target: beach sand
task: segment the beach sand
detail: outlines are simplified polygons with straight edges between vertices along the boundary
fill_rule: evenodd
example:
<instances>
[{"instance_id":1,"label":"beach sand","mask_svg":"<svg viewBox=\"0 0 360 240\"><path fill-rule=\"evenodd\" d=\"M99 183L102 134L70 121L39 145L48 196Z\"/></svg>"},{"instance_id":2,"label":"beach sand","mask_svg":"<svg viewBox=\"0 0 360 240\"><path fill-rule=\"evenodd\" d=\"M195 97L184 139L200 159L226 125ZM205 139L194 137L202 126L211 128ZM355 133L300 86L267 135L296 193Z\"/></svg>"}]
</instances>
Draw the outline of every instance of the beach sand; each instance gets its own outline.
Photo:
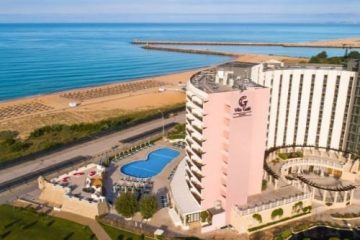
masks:
<instances>
[{"instance_id":1,"label":"beach sand","mask_svg":"<svg viewBox=\"0 0 360 240\"><path fill-rule=\"evenodd\" d=\"M185 102L185 94L181 89L194 73L201 69L199 69L140 80L128 81L132 83L153 81L160 82L167 91L160 92L158 86L150 88L118 94L110 94L106 96L99 97L82 100L74 100L64 97L64 93L75 92L79 92L83 93L87 91L103 89L114 89L125 83L117 83L87 88L77 89L69 91L0 102L0 131L5 130L9 130L18 131L22 138L27 137L30 132L37 128L54 124L65 124L86 123L93 122L137 111L149 109L155 109ZM299 62L303 62L304 58L297 58L276 56L258 55L250 55L246 54L240 56L235 60L247 62L257 62L274 59L290 63ZM79 106L71 108L68 104L73 101L77 101Z\"/></svg>"},{"instance_id":2,"label":"beach sand","mask_svg":"<svg viewBox=\"0 0 360 240\"><path fill-rule=\"evenodd\" d=\"M303 44L311 46L322 47L342 47L344 46L354 48L360 48L360 38L350 38L346 39L342 39L330 40L321 41L307 42L301 44Z\"/></svg>"}]
</instances>

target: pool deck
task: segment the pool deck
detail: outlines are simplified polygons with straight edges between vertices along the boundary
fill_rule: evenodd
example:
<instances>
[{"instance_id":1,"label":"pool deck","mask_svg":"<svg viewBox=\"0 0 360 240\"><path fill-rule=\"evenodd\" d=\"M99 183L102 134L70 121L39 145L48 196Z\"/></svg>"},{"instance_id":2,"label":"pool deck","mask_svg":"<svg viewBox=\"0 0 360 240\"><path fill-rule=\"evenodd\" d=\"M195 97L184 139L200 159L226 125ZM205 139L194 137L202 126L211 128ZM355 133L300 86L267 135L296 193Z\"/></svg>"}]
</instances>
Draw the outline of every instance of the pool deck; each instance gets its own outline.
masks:
<instances>
[{"instance_id":1,"label":"pool deck","mask_svg":"<svg viewBox=\"0 0 360 240\"><path fill-rule=\"evenodd\" d=\"M142 160L146 159L149 153L160 148L167 147L179 151L179 155L167 164L159 174L150 178L154 183L152 193L159 197L165 195L169 191L170 181L168 178L173 170L185 156L185 152L184 149L175 147L170 143L162 140L157 142L152 146L141 151L131 156L117 162L111 167L110 167L108 171L105 185L107 189L111 189L113 184L119 182L122 177L128 177L128 175L121 173L120 168L125 165L131 162Z\"/></svg>"}]
</instances>

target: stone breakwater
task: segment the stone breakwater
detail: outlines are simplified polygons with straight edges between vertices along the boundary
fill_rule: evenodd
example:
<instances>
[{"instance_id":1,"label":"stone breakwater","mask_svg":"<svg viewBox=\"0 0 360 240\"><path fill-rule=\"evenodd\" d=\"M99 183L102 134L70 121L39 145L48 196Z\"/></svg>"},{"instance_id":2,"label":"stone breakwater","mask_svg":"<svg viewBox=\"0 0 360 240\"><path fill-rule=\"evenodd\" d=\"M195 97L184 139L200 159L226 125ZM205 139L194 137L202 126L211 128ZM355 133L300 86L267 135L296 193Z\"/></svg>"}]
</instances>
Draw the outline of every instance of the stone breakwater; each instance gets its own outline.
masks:
<instances>
[{"instance_id":1,"label":"stone breakwater","mask_svg":"<svg viewBox=\"0 0 360 240\"><path fill-rule=\"evenodd\" d=\"M194 54L214 55L223 56L235 57L239 57L240 55L240 54L228 52L215 51L211 50L205 50L189 49L175 48L177 47L171 48L173 47L166 47L149 45L145 45L141 47L144 49L153 50L165 51L176 52L178 52Z\"/></svg>"},{"instance_id":2,"label":"stone breakwater","mask_svg":"<svg viewBox=\"0 0 360 240\"><path fill-rule=\"evenodd\" d=\"M278 47L282 47L313 48L360 48L360 40L356 39L352 41L348 40L343 40L339 40L325 41L314 42L296 43L283 43L261 42L221 42L199 41L154 41L138 40L134 40L130 43L140 45L186 45L209 46L263 46Z\"/></svg>"}]
</instances>

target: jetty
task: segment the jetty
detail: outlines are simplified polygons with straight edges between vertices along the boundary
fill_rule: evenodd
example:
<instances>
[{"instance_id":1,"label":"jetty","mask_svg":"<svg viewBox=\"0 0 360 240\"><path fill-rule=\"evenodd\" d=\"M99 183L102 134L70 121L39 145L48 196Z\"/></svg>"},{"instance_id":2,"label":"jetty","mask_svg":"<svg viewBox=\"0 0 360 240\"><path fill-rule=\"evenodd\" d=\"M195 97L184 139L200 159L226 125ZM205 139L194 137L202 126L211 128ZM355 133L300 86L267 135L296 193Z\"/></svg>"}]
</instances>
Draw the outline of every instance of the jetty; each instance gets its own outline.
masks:
<instances>
[{"instance_id":1,"label":"jetty","mask_svg":"<svg viewBox=\"0 0 360 240\"><path fill-rule=\"evenodd\" d=\"M285 47L308 48L359 48L360 46L358 42L354 42L353 44L349 43L345 43L340 40L336 43L330 42L316 42L294 43L283 43L261 42L226 42L194 41L158 41L136 40L131 41L132 44L148 46L155 45L183 45L206 46L252 46L256 47L260 46L281 47Z\"/></svg>"},{"instance_id":2,"label":"jetty","mask_svg":"<svg viewBox=\"0 0 360 240\"><path fill-rule=\"evenodd\" d=\"M228 52L215 51L211 50L190 49L172 47L168 47L150 45L146 45L142 46L143 49L164 51L177 52L194 54L213 55L223 56L234 57L239 57L240 55L240 54Z\"/></svg>"}]
</instances>

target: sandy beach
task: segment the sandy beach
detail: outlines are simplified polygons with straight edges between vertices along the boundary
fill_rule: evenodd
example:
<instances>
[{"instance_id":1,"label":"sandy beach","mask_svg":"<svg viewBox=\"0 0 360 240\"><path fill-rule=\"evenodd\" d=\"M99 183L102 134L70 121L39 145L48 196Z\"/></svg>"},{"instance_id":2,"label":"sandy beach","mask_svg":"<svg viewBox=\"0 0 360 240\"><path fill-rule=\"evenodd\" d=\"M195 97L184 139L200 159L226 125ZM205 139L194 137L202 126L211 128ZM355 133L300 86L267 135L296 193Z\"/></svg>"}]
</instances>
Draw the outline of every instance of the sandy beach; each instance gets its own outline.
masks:
<instances>
[{"instance_id":1,"label":"sandy beach","mask_svg":"<svg viewBox=\"0 0 360 240\"><path fill-rule=\"evenodd\" d=\"M69 91L0 102L0 131L7 130L19 131L21 137L25 137L32 131L37 128L54 124L72 124L86 122L93 122L141 110L150 109L154 109L185 102L185 94L181 89L191 76L200 69L139 80L133 80L126 82L103 85L94 87L77 89ZM303 62L304 58L295 58L282 56L252 55L245 54L238 56L235 60L247 62L259 62L274 59L290 63ZM79 104L77 107L70 107L69 102L75 102ZM167 89L163 92L159 91L160 88ZM124 89L127 91L123 92L118 89Z\"/></svg>"},{"instance_id":2,"label":"sandy beach","mask_svg":"<svg viewBox=\"0 0 360 240\"><path fill-rule=\"evenodd\" d=\"M343 47L360 48L360 38L350 38L346 39L342 39L330 40L323 41L307 42L306 42L302 44L311 46L309 45L320 47Z\"/></svg>"}]
</instances>

